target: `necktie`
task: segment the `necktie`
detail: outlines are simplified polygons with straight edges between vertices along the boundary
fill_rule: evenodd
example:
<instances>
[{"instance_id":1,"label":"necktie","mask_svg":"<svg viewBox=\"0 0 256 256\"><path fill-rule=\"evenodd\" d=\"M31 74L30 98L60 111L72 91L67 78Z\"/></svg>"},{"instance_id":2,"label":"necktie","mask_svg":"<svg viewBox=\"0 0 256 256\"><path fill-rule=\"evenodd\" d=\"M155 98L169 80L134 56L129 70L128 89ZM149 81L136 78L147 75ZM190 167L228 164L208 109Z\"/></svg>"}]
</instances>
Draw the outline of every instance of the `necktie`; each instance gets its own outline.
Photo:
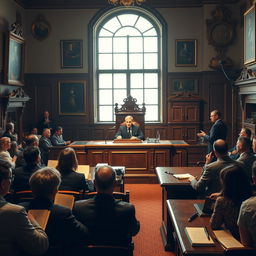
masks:
<instances>
[{"instance_id":1,"label":"necktie","mask_svg":"<svg viewBox=\"0 0 256 256\"><path fill-rule=\"evenodd\" d=\"M128 132L131 137L131 128L128 128Z\"/></svg>"}]
</instances>

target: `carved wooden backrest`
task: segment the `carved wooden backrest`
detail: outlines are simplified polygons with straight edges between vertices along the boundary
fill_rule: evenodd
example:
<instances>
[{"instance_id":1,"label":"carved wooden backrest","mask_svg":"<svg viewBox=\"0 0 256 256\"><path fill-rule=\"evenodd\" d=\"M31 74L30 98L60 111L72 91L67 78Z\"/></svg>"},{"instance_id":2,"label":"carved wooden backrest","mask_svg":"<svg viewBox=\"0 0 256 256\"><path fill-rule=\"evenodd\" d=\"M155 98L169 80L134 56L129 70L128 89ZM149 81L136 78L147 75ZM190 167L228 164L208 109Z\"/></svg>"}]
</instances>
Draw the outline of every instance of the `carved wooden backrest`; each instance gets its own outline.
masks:
<instances>
[{"instance_id":1,"label":"carved wooden backrest","mask_svg":"<svg viewBox=\"0 0 256 256\"><path fill-rule=\"evenodd\" d=\"M132 97L133 96L129 96L123 100L124 104L119 108L117 102L115 105L116 125L116 130L118 130L120 125L124 125L124 121L125 117L129 115L133 117L135 126L136 125L139 125L143 133L145 134L145 130L144 126L145 122L145 113L146 109L145 107L145 103L143 103L141 108L140 108L137 103L136 105L137 99Z\"/></svg>"}]
</instances>

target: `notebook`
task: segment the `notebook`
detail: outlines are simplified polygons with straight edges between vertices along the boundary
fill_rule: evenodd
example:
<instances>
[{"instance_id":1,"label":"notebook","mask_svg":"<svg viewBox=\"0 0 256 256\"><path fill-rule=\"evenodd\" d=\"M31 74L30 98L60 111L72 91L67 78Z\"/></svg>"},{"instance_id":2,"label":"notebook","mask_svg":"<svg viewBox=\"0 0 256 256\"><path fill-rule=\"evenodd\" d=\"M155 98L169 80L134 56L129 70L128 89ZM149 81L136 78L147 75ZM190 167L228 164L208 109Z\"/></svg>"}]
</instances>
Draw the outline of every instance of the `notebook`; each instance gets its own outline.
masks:
<instances>
[{"instance_id":1,"label":"notebook","mask_svg":"<svg viewBox=\"0 0 256 256\"><path fill-rule=\"evenodd\" d=\"M224 247L228 249L231 248L242 248L244 247L240 242L236 240L228 230L215 230L213 232L216 237L216 238Z\"/></svg>"},{"instance_id":2,"label":"notebook","mask_svg":"<svg viewBox=\"0 0 256 256\"><path fill-rule=\"evenodd\" d=\"M210 216L213 212L215 201L215 199L207 198L206 198L204 203L195 203L194 206L197 211L197 212L200 217L203 216Z\"/></svg>"},{"instance_id":3,"label":"notebook","mask_svg":"<svg viewBox=\"0 0 256 256\"><path fill-rule=\"evenodd\" d=\"M185 231L188 238L192 246L215 246L213 239L208 235L208 232L206 228L204 227L185 227Z\"/></svg>"},{"instance_id":4,"label":"notebook","mask_svg":"<svg viewBox=\"0 0 256 256\"><path fill-rule=\"evenodd\" d=\"M36 221L41 227L44 231L45 229L49 218L50 212L49 210L40 210L34 209L36 210L29 210L28 213L32 215Z\"/></svg>"}]
</instances>

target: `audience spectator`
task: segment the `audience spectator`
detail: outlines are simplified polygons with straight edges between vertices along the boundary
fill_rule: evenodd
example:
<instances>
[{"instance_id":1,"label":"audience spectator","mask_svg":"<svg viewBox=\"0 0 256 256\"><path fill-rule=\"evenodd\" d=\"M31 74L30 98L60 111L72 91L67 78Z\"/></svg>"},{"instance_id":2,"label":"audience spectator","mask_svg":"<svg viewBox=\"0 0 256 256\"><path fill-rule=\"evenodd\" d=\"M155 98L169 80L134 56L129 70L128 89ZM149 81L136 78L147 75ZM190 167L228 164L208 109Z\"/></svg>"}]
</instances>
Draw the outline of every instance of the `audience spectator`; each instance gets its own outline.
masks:
<instances>
[{"instance_id":1,"label":"audience spectator","mask_svg":"<svg viewBox=\"0 0 256 256\"><path fill-rule=\"evenodd\" d=\"M237 143L237 149L240 155L238 159L236 160L244 164L246 173L251 182L252 180L252 166L254 162L255 160L256 162L256 157L252 152L252 144L250 139L246 137L239 137Z\"/></svg>"},{"instance_id":2,"label":"audience spectator","mask_svg":"<svg viewBox=\"0 0 256 256\"><path fill-rule=\"evenodd\" d=\"M241 166L232 165L223 169L220 174L220 179L222 187L222 191L216 201L213 214L212 214L210 222L213 229L220 229L224 223L225 228L229 230L233 236L237 239L239 239L239 231L237 223L240 207L242 202L252 196L252 190L250 182L244 170Z\"/></svg>"},{"instance_id":3,"label":"audience spectator","mask_svg":"<svg viewBox=\"0 0 256 256\"><path fill-rule=\"evenodd\" d=\"M75 202L74 210L74 214L82 223L86 224L92 236L92 244L119 245L128 246L131 242L131 237L135 235L139 232L140 226L135 216L135 209L133 205L129 203L118 200L115 200L112 194L114 190L116 179L116 174L112 167L108 166L104 166L99 168L95 175L95 186L98 193L94 198Z\"/></svg>"},{"instance_id":4,"label":"audience spectator","mask_svg":"<svg viewBox=\"0 0 256 256\"><path fill-rule=\"evenodd\" d=\"M31 215L28 215L23 207L9 203L5 201L4 197L8 192L10 188L11 182L13 178L10 163L2 160L0 160L0 228L0 241L1 255L6 256L13 256L20 255L22 252L28 254L43 254L48 248L48 240L47 236Z\"/></svg>"},{"instance_id":5,"label":"audience spectator","mask_svg":"<svg viewBox=\"0 0 256 256\"><path fill-rule=\"evenodd\" d=\"M2 137L1 139L0 137L0 159L6 161L7 161L11 164L12 168L15 168L15 162L17 158L17 156L11 157L9 152L8 151L10 148L11 142L10 138L6 137Z\"/></svg>"},{"instance_id":6,"label":"audience spectator","mask_svg":"<svg viewBox=\"0 0 256 256\"><path fill-rule=\"evenodd\" d=\"M45 110L42 117L38 123L38 128L40 133L43 133L44 129L49 128L47 129L53 130L54 128L54 124L53 120L50 119L50 115L48 111L46 110Z\"/></svg>"},{"instance_id":7,"label":"audience spectator","mask_svg":"<svg viewBox=\"0 0 256 256\"><path fill-rule=\"evenodd\" d=\"M54 168L45 167L33 173L30 179L30 186L35 197L31 202L23 203L27 210L32 209L46 209L50 210L50 214L48 222L45 230L47 235L48 235L50 246L69 246L88 241L88 230L83 224L76 220L70 209L61 205L57 205L53 203L61 181L61 177L59 172Z\"/></svg>"},{"instance_id":8,"label":"audience spectator","mask_svg":"<svg viewBox=\"0 0 256 256\"><path fill-rule=\"evenodd\" d=\"M11 154L10 155L12 159L15 155L17 157L19 155L19 151L20 153L19 147L16 141L11 141L10 149L7 151Z\"/></svg>"},{"instance_id":9,"label":"audience spectator","mask_svg":"<svg viewBox=\"0 0 256 256\"><path fill-rule=\"evenodd\" d=\"M39 141L39 146L41 154L42 161L45 166L47 166L48 162L48 158L50 149L52 146L51 140L50 139L51 133L50 129L46 128L47 129L44 129L42 136Z\"/></svg>"},{"instance_id":10,"label":"audience spectator","mask_svg":"<svg viewBox=\"0 0 256 256\"><path fill-rule=\"evenodd\" d=\"M92 182L88 180L86 180L85 175L82 173L77 173L76 171L78 167L78 163L76 154L73 148L67 147L69 148L66 148L61 151L59 156L57 168L61 174L62 182L61 180L60 190L64 190L77 191L85 190L94 191L94 187Z\"/></svg>"},{"instance_id":11,"label":"audience spectator","mask_svg":"<svg viewBox=\"0 0 256 256\"><path fill-rule=\"evenodd\" d=\"M242 165L229 157L228 154L228 147L227 143L223 140L222 141L221 139L214 142L213 147L214 153L217 158L217 161L211 163L213 156L213 152L209 153L206 157L206 161L202 171L202 174L199 180L196 179L196 177L192 177L189 179L191 183L191 186L199 193L199 197L203 197L211 195L213 193L219 192L221 189L220 181L219 179L219 175L222 169L231 164L238 164Z\"/></svg>"},{"instance_id":12,"label":"audience spectator","mask_svg":"<svg viewBox=\"0 0 256 256\"><path fill-rule=\"evenodd\" d=\"M256 200L256 196L253 196L242 203L238 219L238 223L241 241L244 246L252 247L256 248Z\"/></svg>"},{"instance_id":13,"label":"audience spectator","mask_svg":"<svg viewBox=\"0 0 256 256\"><path fill-rule=\"evenodd\" d=\"M14 125L11 121L10 123L7 123L6 126L6 130L3 134L2 137L6 137L10 138L11 141L16 141L18 140L17 136L18 135L14 133Z\"/></svg>"},{"instance_id":14,"label":"audience spectator","mask_svg":"<svg viewBox=\"0 0 256 256\"><path fill-rule=\"evenodd\" d=\"M29 131L29 133L27 137L31 135L36 135L38 138L39 140L41 137L42 136L38 134L38 130L37 127L32 127Z\"/></svg>"},{"instance_id":15,"label":"audience spectator","mask_svg":"<svg viewBox=\"0 0 256 256\"><path fill-rule=\"evenodd\" d=\"M252 169L252 176L253 184L256 185L256 160L253 164Z\"/></svg>"},{"instance_id":16,"label":"audience spectator","mask_svg":"<svg viewBox=\"0 0 256 256\"><path fill-rule=\"evenodd\" d=\"M60 126L57 127L55 132L51 138L51 141L53 146L63 146L68 145L72 142L69 141L65 141L63 138L63 128Z\"/></svg>"},{"instance_id":17,"label":"audience spectator","mask_svg":"<svg viewBox=\"0 0 256 256\"><path fill-rule=\"evenodd\" d=\"M40 164L41 162L40 151L38 147L27 147L24 151L23 155L25 160L26 164L25 166L14 169L14 173L15 177L13 183L13 187L12 187L14 191L30 190L29 180L31 175L36 171L41 168Z\"/></svg>"}]
</instances>

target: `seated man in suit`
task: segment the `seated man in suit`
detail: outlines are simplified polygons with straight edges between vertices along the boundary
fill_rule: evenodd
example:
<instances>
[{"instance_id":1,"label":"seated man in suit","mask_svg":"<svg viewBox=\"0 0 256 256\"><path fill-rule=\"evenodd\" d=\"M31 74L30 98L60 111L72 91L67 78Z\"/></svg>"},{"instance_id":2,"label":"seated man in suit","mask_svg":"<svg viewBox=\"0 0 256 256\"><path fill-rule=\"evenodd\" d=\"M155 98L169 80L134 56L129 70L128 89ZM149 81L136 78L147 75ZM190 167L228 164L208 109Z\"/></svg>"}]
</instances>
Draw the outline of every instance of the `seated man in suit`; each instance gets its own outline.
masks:
<instances>
[{"instance_id":1,"label":"seated man in suit","mask_svg":"<svg viewBox=\"0 0 256 256\"><path fill-rule=\"evenodd\" d=\"M70 144L72 142L68 141L65 141L63 138L63 128L60 126L57 127L55 132L51 138L52 145L55 146L65 146Z\"/></svg>"},{"instance_id":2,"label":"seated man in suit","mask_svg":"<svg viewBox=\"0 0 256 256\"><path fill-rule=\"evenodd\" d=\"M139 126L135 125L134 122L133 117L131 116L126 116L125 119L125 124L123 127L122 125L120 126L118 131L115 136L116 139L138 139L142 140L144 139L144 135Z\"/></svg>"},{"instance_id":3,"label":"seated man in suit","mask_svg":"<svg viewBox=\"0 0 256 256\"><path fill-rule=\"evenodd\" d=\"M104 166L99 168L95 174L95 184L97 195L93 198L86 200L76 201L74 208L74 214L78 220L87 225L88 228L92 237L92 244L101 245L119 245L126 246L130 245L132 236L136 235L139 231L140 225L135 216L135 209L133 205L129 203L118 200L115 200L112 194L114 190L116 179L116 174L111 166Z\"/></svg>"},{"instance_id":4,"label":"seated man in suit","mask_svg":"<svg viewBox=\"0 0 256 256\"><path fill-rule=\"evenodd\" d=\"M234 165L236 164L242 166L242 168L244 168L243 164L240 163L232 159L228 156L228 147L227 143L223 140L219 139L220 140L215 141L213 145L213 147L214 153L217 158L217 161L211 163L213 157L213 153L212 152L207 155L205 164L203 168L201 177L197 181L196 177L192 177L189 179L191 183L191 186L198 192L200 197L203 198L217 192L221 191L221 187L219 175L222 169L229 165Z\"/></svg>"},{"instance_id":5,"label":"seated man in suit","mask_svg":"<svg viewBox=\"0 0 256 256\"><path fill-rule=\"evenodd\" d=\"M50 141L51 132L49 128L45 128L43 132L42 136L39 141L39 147L41 154L42 161L45 166L47 166L48 162L48 157L50 149L52 146L51 139Z\"/></svg>"},{"instance_id":6,"label":"seated man in suit","mask_svg":"<svg viewBox=\"0 0 256 256\"><path fill-rule=\"evenodd\" d=\"M26 255L43 254L48 248L48 239L46 234L42 228L38 224L34 219L32 215L27 214L24 208L20 206L13 204L9 203L5 201L4 197L9 191L11 183L13 177L11 169L11 163L1 160L0 161L0 228L0 241L1 255L8 256L14 256L19 255L23 251Z\"/></svg>"}]
</instances>

